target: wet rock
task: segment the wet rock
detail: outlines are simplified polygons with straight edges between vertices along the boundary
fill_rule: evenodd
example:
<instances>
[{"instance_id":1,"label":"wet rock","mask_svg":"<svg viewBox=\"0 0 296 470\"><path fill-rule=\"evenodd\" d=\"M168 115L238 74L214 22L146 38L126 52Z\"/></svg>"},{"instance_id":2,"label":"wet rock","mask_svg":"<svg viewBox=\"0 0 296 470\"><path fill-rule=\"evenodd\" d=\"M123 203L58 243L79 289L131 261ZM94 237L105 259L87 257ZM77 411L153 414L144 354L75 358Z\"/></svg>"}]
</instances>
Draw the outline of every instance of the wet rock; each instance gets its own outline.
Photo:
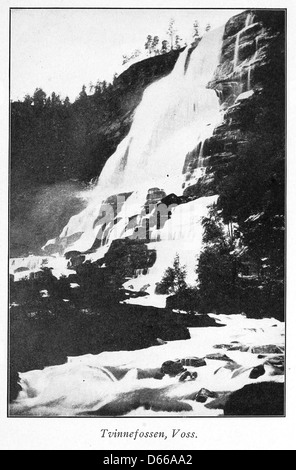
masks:
<instances>
[{"instance_id":1,"label":"wet rock","mask_svg":"<svg viewBox=\"0 0 296 470\"><path fill-rule=\"evenodd\" d=\"M166 197L166 194L164 190L159 188L158 188L154 187L156 188L150 188L147 195L146 202L146 203L151 204L156 204Z\"/></svg>"},{"instance_id":2,"label":"wet rock","mask_svg":"<svg viewBox=\"0 0 296 470\"><path fill-rule=\"evenodd\" d=\"M266 355L260 354L258 355L258 359L263 359L267 357Z\"/></svg>"},{"instance_id":3,"label":"wet rock","mask_svg":"<svg viewBox=\"0 0 296 470\"><path fill-rule=\"evenodd\" d=\"M177 361L167 361L163 363L161 368L161 372L166 375L175 376L186 371L181 362Z\"/></svg>"},{"instance_id":4,"label":"wet rock","mask_svg":"<svg viewBox=\"0 0 296 470\"><path fill-rule=\"evenodd\" d=\"M207 409L216 409L214 410L220 409L224 409L227 402L231 394L230 392L221 392L217 393L217 398L208 403L204 404Z\"/></svg>"},{"instance_id":5,"label":"wet rock","mask_svg":"<svg viewBox=\"0 0 296 470\"><path fill-rule=\"evenodd\" d=\"M229 350L232 346L233 345L225 344L221 344L219 345L214 345L213 348L216 349L225 349Z\"/></svg>"},{"instance_id":6,"label":"wet rock","mask_svg":"<svg viewBox=\"0 0 296 470\"><path fill-rule=\"evenodd\" d=\"M144 286L140 288L140 292L142 292L143 294L143 292L147 293L147 291L150 286L150 284L148 284L144 285Z\"/></svg>"},{"instance_id":7,"label":"wet rock","mask_svg":"<svg viewBox=\"0 0 296 470\"><path fill-rule=\"evenodd\" d=\"M247 385L241 389L231 394L227 400L224 409L224 414L227 416L284 416L284 384L269 382Z\"/></svg>"},{"instance_id":8,"label":"wet rock","mask_svg":"<svg viewBox=\"0 0 296 470\"><path fill-rule=\"evenodd\" d=\"M250 353L251 352L254 354L282 354L283 352L283 350L279 347L275 345L265 345L263 346L255 346L250 349Z\"/></svg>"},{"instance_id":9,"label":"wet rock","mask_svg":"<svg viewBox=\"0 0 296 470\"><path fill-rule=\"evenodd\" d=\"M249 352L249 349L251 349L247 346L239 344L236 344L232 346L227 350L230 351L234 351Z\"/></svg>"},{"instance_id":10,"label":"wet rock","mask_svg":"<svg viewBox=\"0 0 296 470\"><path fill-rule=\"evenodd\" d=\"M160 338L156 338L156 342L160 345L164 345L168 343Z\"/></svg>"},{"instance_id":11,"label":"wet rock","mask_svg":"<svg viewBox=\"0 0 296 470\"><path fill-rule=\"evenodd\" d=\"M284 372L285 368L285 360L284 356L279 356L277 357L271 358L266 361L266 364L271 366L279 370L280 371Z\"/></svg>"},{"instance_id":12,"label":"wet rock","mask_svg":"<svg viewBox=\"0 0 296 470\"><path fill-rule=\"evenodd\" d=\"M210 398L214 399L218 397L218 395L216 392L212 392L204 388L202 388L197 394L194 400L200 403L204 403Z\"/></svg>"},{"instance_id":13,"label":"wet rock","mask_svg":"<svg viewBox=\"0 0 296 470\"><path fill-rule=\"evenodd\" d=\"M246 18L247 18L249 11L244 12L230 18L226 24L224 34L224 38L229 38L227 37L235 35L238 33L245 27Z\"/></svg>"},{"instance_id":14,"label":"wet rock","mask_svg":"<svg viewBox=\"0 0 296 470\"><path fill-rule=\"evenodd\" d=\"M223 368L227 370L230 370L232 372L239 370L237 369L241 369L241 367L243 367L234 361L230 361L232 362L228 362Z\"/></svg>"},{"instance_id":15,"label":"wet rock","mask_svg":"<svg viewBox=\"0 0 296 470\"><path fill-rule=\"evenodd\" d=\"M199 368L199 367L203 367L207 365L206 361L202 358L193 357L189 357L187 358L181 359L181 364L185 366L189 366Z\"/></svg>"},{"instance_id":16,"label":"wet rock","mask_svg":"<svg viewBox=\"0 0 296 470\"><path fill-rule=\"evenodd\" d=\"M263 365L261 365L252 369L252 370L249 376L250 379L256 379L265 374L265 369Z\"/></svg>"},{"instance_id":17,"label":"wet rock","mask_svg":"<svg viewBox=\"0 0 296 470\"><path fill-rule=\"evenodd\" d=\"M229 362L233 362L233 360L231 359L226 355L218 353L214 354L210 354L206 356L206 359L213 360L224 361Z\"/></svg>"},{"instance_id":18,"label":"wet rock","mask_svg":"<svg viewBox=\"0 0 296 470\"><path fill-rule=\"evenodd\" d=\"M182 382L186 381L186 379L192 379L192 376L190 372L188 371L186 371L180 376L179 381Z\"/></svg>"},{"instance_id":19,"label":"wet rock","mask_svg":"<svg viewBox=\"0 0 296 470\"><path fill-rule=\"evenodd\" d=\"M166 205L167 206L175 205L179 205L187 201L186 200L186 199L182 197L180 197L173 193L170 194L161 199L161 203Z\"/></svg>"}]
</instances>

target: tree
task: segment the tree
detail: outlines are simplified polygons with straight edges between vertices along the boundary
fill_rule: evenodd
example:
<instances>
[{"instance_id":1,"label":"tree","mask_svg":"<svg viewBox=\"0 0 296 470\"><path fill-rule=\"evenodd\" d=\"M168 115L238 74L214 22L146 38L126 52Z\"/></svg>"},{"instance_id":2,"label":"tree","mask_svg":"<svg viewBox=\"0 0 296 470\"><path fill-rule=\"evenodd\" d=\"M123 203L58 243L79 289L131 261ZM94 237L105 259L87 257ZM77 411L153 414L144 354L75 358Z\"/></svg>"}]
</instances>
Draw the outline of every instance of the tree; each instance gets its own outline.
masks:
<instances>
[{"instance_id":1,"label":"tree","mask_svg":"<svg viewBox=\"0 0 296 470\"><path fill-rule=\"evenodd\" d=\"M79 95L78 100L82 100L81 101L86 99L87 98L86 87L84 84L82 87L81 93L80 91Z\"/></svg>"},{"instance_id":2,"label":"tree","mask_svg":"<svg viewBox=\"0 0 296 470\"><path fill-rule=\"evenodd\" d=\"M24 103L27 105L31 106L33 103L33 97L32 97L28 94L26 94L24 98Z\"/></svg>"},{"instance_id":3,"label":"tree","mask_svg":"<svg viewBox=\"0 0 296 470\"><path fill-rule=\"evenodd\" d=\"M151 55L152 50L152 46L153 40L151 35L148 35L147 38L145 45L145 49L147 50L149 56L150 55Z\"/></svg>"},{"instance_id":4,"label":"tree","mask_svg":"<svg viewBox=\"0 0 296 470\"><path fill-rule=\"evenodd\" d=\"M175 40L175 44L174 48L177 50L178 50L182 47L181 44L182 40L179 35L176 35Z\"/></svg>"},{"instance_id":5,"label":"tree","mask_svg":"<svg viewBox=\"0 0 296 470\"><path fill-rule=\"evenodd\" d=\"M168 28L167 33L170 39L171 51L174 47L174 44L175 34L177 30L176 31L175 23L175 19L173 18L171 18L169 23L169 27Z\"/></svg>"},{"instance_id":6,"label":"tree","mask_svg":"<svg viewBox=\"0 0 296 470\"><path fill-rule=\"evenodd\" d=\"M203 219L202 224L204 228L203 240L204 246L199 258L196 272L198 276L199 290L199 296L201 300L201 308L205 311L217 310L221 311L228 310L230 311L237 307L238 299L237 278L238 280L238 262L232 238L226 234L221 216L217 209L217 205L213 205L209 212L209 216Z\"/></svg>"},{"instance_id":7,"label":"tree","mask_svg":"<svg viewBox=\"0 0 296 470\"><path fill-rule=\"evenodd\" d=\"M123 55L123 65L127 63L131 60L135 59L136 57L140 56L141 52L139 49L134 50L129 56L127 55ZM151 52L151 45L149 51L150 49L149 55ZM145 46L146 48L146 45Z\"/></svg>"},{"instance_id":8,"label":"tree","mask_svg":"<svg viewBox=\"0 0 296 470\"><path fill-rule=\"evenodd\" d=\"M67 95L63 103L66 108L70 107L71 103L70 104L70 100L68 96Z\"/></svg>"},{"instance_id":9,"label":"tree","mask_svg":"<svg viewBox=\"0 0 296 470\"><path fill-rule=\"evenodd\" d=\"M33 95L33 106L39 109L43 108L44 104L45 106L46 98L46 93L40 88L36 88L36 89Z\"/></svg>"},{"instance_id":10,"label":"tree","mask_svg":"<svg viewBox=\"0 0 296 470\"><path fill-rule=\"evenodd\" d=\"M165 54L165 53L169 52L169 44L167 40L163 40L162 43L161 54Z\"/></svg>"},{"instance_id":11,"label":"tree","mask_svg":"<svg viewBox=\"0 0 296 470\"><path fill-rule=\"evenodd\" d=\"M158 55L159 53L159 51L157 47L158 47L159 42L159 38L158 36L154 36L153 38L152 45L152 49L155 55Z\"/></svg>"},{"instance_id":12,"label":"tree","mask_svg":"<svg viewBox=\"0 0 296 470\"><path fill-rule=\"evenodd\" d=\"M51 103L52 107L56 107L62 105L62 103L59 95L58 95L54 92L52 92L51 97Z\"/></svg>"},{"instance_id":13,"label":"tree","mask_svg":"<svg viewBox=\"0 0 296 470\"><path fill-rule=\"evenodd\" d=\"M193 25L193 39L195 43L200 37L199 30L199 24L198 20L195 20L194 24Z\"/></svg>"},{"instance_id":14,"label":"tree","mask_svg":"<svg viewBox=\"0 0 296 470\"><path fill-rule=\"evenodd\" d=\"M204 217L202 221L202 225L204 229L203 238L202 240L204 244L212 243L217 243L224 242L223 224L221 218L219 218L217 211L217 207L215 204L209 209L208 217Z\"/></svg>"},{"instance_id":15,"label":"tree","mask_svg":"<svg viewBox=\"0 0 296 470\"><path fill-rule=\"evenodd\" d=\"M176 254L173 264L173 267L169 267L165 272L162 279L156 286L156 293L162 295L177 293L183 292L187 288L186 279L187 272L185 266L180 266L180 259L178 254Z\"/></svg>"},{"instance_id":16,"label":"tree","mask_svg":"<svg viewBox=\"0 0 296 470\"><path fill-rule=\"evenodd\" d=\"M175 281L174 283L175 291L178 292L186 288L186 283L185 279L187 274L185 266L181 266L180 263L180 259L178 254L176 254L173 265L173 269L175 276Z\"/></svg>"}]
</instances>

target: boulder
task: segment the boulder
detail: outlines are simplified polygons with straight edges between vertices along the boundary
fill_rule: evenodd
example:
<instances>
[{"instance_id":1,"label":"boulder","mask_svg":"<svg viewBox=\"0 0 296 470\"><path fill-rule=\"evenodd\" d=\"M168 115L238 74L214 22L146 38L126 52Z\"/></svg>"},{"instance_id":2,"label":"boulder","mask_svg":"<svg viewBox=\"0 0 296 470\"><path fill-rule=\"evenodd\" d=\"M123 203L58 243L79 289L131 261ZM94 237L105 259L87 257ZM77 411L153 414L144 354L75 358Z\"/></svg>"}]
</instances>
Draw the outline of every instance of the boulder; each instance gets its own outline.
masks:
<instances>
[{"instance_id":1,"label":"boulder","mask_svg":"<svg viewBox=\"0 0 296 470\"><path fill-rule=\"evenodd\" d=\"M251 352L254 354L282 354L283 352L283 350L279 347L275 345L264 345L262 346L255 346L250 349L250 353Z\"/></svg>"},{"instance_id":2,"label":"boulder","mask_svg":"<svg viewBox=\"0 0 296 470\"><path fill-rule=\"evenodd\" d=\"M204 403L210 398L214 399L218 398L218 394L216 392L212 392L204 388L202 388L197 394L194 400L200 403Z\"/></svg>"},{"instance_id":3,"label":"boulder","mask_svg":"<svg viewBox=\"0 0 296 470\"><path fill-rule=\"evenodd\" d=\"M250 348L247 346L240 344L235 344L231 346L228 350L229 351L235 351L248 352Z\"/></svg>"},{"instance_id":4,"label":"boulder","mask_svg":"<svg viewBox=\"0 0 296 470\"><path fill-rule=\"evenodd\" d=\"M279 356L268 359L266 362L266 364L271 366L278 370L279 371L284 372L285 368L285 360L284 356Z\"/></svg>"},{"instance_id":5,"label":"boulder","mask_svg":"<svg viewBox=\"0 0 296 470\"><path fill-rule=\"evenodd\" d=\"M186 200L185 198L175 195L177 194L172 193L162 198L160 202L163 204L167 205L165 206L178 205L182 204L187 201Z\"/></svg>"},{"instance_id":6,"label":"boulder","mask_svg":"<svg viewBox=\"0 0 296 470\"><path fill-rule=\"evenodd\" d=\"M180 361L183 366L189 366L197 368L206 366L207 365L206 361L202 358L192 357L189 357L185 358L180 360L182 361Z\"/></svg>"},{"instance_id":7,"label":"boulder","mask_svg":"<svg viewBox=\"0 0 296 470\"><path fill-rule=\"evenodd\" d=\"M182 382L186 381L188 379L192 380L192 374L188 371L186 371L180 376L179 381Z\"/></svg>"},{"instance_id":8,"label":"boulder","mask_svg":"<svg viewBox=\"0 0 296 470\"><path fill-rule=\"evenodd\" d=\"M177 361L167 361L163 363L161 368L161 372L166 375L175 376L186 371L181 362Z\"/></svg>"},{"instance_id":9,"label":"boulder","mask_svg":"<svg viewBox=\"0 0 296 470\"><path fill-rule=\"evenodd\" d=\"M265 374L265 369L263 365L261 365L252 369L252 370L249 376L250 379L256 379Z\"/></svg>"},{"instance_id":10,"label":"boulder","mask_svg":"<svg viewBox=\"0 0 296 470\"><path fill-rule=\"evenodd\" d=\"M206 359L213 360L223 361L230 362L235 362L226 355L218 353L214 353L216 354L210 354L206 356Z\"/></svg>"},{"instance_id":11,"label":"boulder","mask_svg":"<svg viewBox=\"0 0 296 470\"><path fill-rule=\"evenodd\" d=\"M241 389L231 394L228 399L224 408L224 414L227 416L284 416L284 384L272 382L266 382L255 384L247 385Z\"/></svg>"}]
</instances>

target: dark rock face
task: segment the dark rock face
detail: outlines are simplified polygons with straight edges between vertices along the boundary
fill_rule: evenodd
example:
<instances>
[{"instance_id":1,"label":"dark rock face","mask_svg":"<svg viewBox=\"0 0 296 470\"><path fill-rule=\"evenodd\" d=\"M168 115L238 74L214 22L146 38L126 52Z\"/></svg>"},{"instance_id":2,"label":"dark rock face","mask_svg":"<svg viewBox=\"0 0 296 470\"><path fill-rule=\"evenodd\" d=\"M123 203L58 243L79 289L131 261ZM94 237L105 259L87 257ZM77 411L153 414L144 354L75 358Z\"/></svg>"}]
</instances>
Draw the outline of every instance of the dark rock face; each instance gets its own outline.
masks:
<instances>
[{"instance_id":1,"label":"dark rock face","mask_svg":"<svg viewBox=\"0 0 296 470\"><path fill-rule=\"evenodd\" d=\"M256 133L259 129L254 127L255 121L269 106L264 93L271 87L278 86L279 75L284 68L285 28L285 16L283 11L267 11L255 10L244 12L231 18L225 26L220 63L216 70L214 79L208 86L216 90L222 107L225 111L224 120L214 131L214 135L205 141L203 145L203 152L204 164L207 168L205 176L200 180L187 187L184 191L184 195L193 199L219 193L219 180L227 170L229 163L235 161L238 151L244 147L250 136L250 131ZM197 167L201 143L194 150L187 155L183 171L190 180L190 175ZM251 90L255 93L238 100L239 95Z\"/></svg>"},{"instance_id":2,"label":"dark rock face","mask_svg":"<svg viewBox=\"0 0 296 470\"><path fill-rule=\"evenodd\" d=\"M248 385L237 391L231 394L224 408L224 414L227 416L284 416L284 385L280 383L269 382L265 383Z\"/></svg>"},{"instance_id":3,"label":"dark rock face","mask_svg":"<svg viewBox=\"0 0 296 470\"><path fill-rule=\"evenodd\" d=\"M9 400L10 402L14 401L17 397L19 393L22 389L20 385L19 384L19 375L17 371L16 370L12 370L10 374L9 381Z\"/></svg>"}]
</instances>

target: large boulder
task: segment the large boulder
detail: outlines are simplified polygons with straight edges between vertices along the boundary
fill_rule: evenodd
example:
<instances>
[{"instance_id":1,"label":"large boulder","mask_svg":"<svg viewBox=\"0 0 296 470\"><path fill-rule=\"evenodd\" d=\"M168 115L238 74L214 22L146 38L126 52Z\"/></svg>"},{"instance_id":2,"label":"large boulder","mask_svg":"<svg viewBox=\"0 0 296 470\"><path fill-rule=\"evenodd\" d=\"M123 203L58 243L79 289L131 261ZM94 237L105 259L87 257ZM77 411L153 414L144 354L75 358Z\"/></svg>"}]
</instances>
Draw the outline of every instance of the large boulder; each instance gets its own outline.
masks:
<instances>
[{"instance_id":1,"label":"large boulder","mask_svg":"<svg viewBox=\"0 0 296 470\"><path fill-rule=\"evenodd\" d=\"M259 366L253 368L251 372L250 373L249 378L254 380L257 379L265 374L265 369L263 365L259 365Z\"/></svg>"},{"instance_id":2,"label":"large boulder","mask_svg":"<svg viewBox=\"0 0 296 470\"><path fill-rule=\"evenodd\" d=\"M265 382L267 383L262 383L247 385L241 389L231 394L224 408L224 412L226 416L284 416L284 384L271 382Z\"/></svg>"}]
</instances>

